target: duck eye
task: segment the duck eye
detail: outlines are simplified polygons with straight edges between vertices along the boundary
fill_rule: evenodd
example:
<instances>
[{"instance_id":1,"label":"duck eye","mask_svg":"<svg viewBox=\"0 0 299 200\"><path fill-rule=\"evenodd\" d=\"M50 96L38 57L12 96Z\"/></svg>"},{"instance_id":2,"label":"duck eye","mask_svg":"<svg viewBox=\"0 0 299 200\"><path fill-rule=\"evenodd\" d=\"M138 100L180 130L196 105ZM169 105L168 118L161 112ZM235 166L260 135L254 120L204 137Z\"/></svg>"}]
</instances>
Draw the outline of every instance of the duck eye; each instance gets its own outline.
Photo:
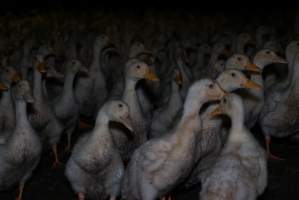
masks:
<instances>
[{"instance_id":1,"label":"duck eye","mask_svg":"<svg viewBox=\"0 0 299 200\"><path fill-rule=\"evenodd\" d=\"M223 102L225 105L227 101L224 97Z\"/></svg>"},{"instance_id":2,"label":"duck eye","mask_svg":"<svg viewBox=\"0 0 299 200\"><path fill-rule=\"evenodd\" d=\"M140 69L140 66L138 65L135 67L138 69Z\"/></svg>"},{"instance_id":3,"label":"duck eye","mask_svg":"<svg viewBox=\"0 0 299 200\"><path fill-rule=\"evenodd\" d=\"M243 59L240 57L237 58L239 62L240 61Z\"/></svg>"},{"instance_id":4,"label":"duck eye","mask_svg":"<svg viewBox=\"0 0 299 200\"><path fill-rule=\"evenodd\" d=\"M122 104L118 104L118 107L121 108L124 106Z\"/></svg>"},{"instance_id":5,"label":"duck eye","mask_svg":"<svg viewBox=\"0 0 299 200\"><path fill-rule=\"evenodd\" d=\"M235 73L234 72L230 74L232 75L230 76L235 77Z\"/></svg>"},{"instance_id":6,"label":"duck eye","mask_svg":"<svg viewBox=\"0 0 299 200\"><path fill-rule=\"evenodd\" d=\"M213 84L209 84L209 88L211 89L215 86Z\"/></svg>"},{"instance_id":7,"label":"duck eye","mask_svg":"<svg viewBox=\"0 0 299 200\"><path fill-rule=\"evenodd\" d=\"M270 51L266 51L266 54L270 54Z\"/></svg>"}]
</instances>

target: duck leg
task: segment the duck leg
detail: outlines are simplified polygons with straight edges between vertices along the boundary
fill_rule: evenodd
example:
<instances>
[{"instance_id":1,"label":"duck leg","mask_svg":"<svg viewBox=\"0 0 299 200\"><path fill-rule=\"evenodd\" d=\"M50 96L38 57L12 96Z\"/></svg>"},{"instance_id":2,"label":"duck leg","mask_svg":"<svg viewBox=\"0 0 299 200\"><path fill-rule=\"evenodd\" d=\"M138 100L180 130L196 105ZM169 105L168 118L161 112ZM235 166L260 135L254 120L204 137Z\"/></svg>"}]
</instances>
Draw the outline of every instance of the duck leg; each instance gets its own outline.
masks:
<instances>
[{"instance_id":1,"label":"duck leg","mask_svg":"<svg viewBox=\"0 0 299 200\"><path fill-rule=\"evenodd\" d=\"M78 194L78 200L85 200L85 196L84 193L80 192Z\"/></svg>"},{"instance_id":2,"label":"duck leg","mask_svg":"<svg viewBox=\"0 0 299 200\"><path fill-rule=\"evenodd\" d=\"M172 199L171 195L167 195L161 198L163 199L160 200L172 200Z\"/></svg>"},{"instance_id":3,"label":"duck leg","mask_svg":"<svg viewBox=\"0 0 299 200\"><path fill-rule=\"evenodd\" d=\"M74 126L70 127L66 132L67 136L67 144L64 150L65 153L69 153L71 149L71 138L73 131L74 133L75 127L76 126Z\"/></svg>"},{"instance_id":4,"label":"duck leg","mask_svg":"<svg viewBox=\"0 0 299 200\"><path fill-rule=\"evenodd\" d=\"M266 147L267 154L268 158L275 160L281 160L279 161L284 160L285 160L285 159L278 157L272 154L270 149L271 141L271 136L266 135L265 137Z\"/></svg>"},{"instance_id":5,"label":"duck leg","mask_svg":"<svg viewBox=\"0 0 299 200\"><path fill-rule=\"evenodd\" d=\"M109 200L116 200L116 197L112 195L111 195Z\"/></svg>"},{"instance_id":6,"label":"duck leg","mask_svg":"<svg viewBox=\"0 0 299 200\"><path fill-rule=\"evenodd\" d=\"M55 145L52 145L52 149L54 156L54 161L52 167L52 168L56 168L60 165L63 164L59 161L57 149L57 144L53 144Z\"/></svg>"},{"instance_id":7,"label":"duck leg","mask_svg":"<svg viewBox=\"0 0 299 200\"><path fill-rule=\"evenodd\" d=\"M17 200L22 200L23 191L24 187L24 184L22 183L20 183L18 189L18 193L16 199Z\"/></svg>"}]
</instances>

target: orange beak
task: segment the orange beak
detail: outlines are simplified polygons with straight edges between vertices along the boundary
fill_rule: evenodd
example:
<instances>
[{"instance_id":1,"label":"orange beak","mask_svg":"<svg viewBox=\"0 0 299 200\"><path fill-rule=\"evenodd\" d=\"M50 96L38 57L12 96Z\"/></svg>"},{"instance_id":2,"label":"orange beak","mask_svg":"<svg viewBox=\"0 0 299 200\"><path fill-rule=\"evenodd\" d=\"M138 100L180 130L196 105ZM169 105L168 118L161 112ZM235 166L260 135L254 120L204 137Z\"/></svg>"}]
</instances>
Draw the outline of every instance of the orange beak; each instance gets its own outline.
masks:
<instances>
[{"instance_id":1,"label":"orange beak","mask_svg":"<svg viewBox=\"0 0 299 200\"><path fill-rule=\"evenodd\" d=\"M37 66L37 70L41 73L46 73L45 64L43 63L39 63Z\"/></svg>"},{"instance_id":2,"label":"orange beak","mask_svg":"<svg viewBox=\"0 0 299 200\"><path fill-rule=\"evenodd\" d=\"M146 73L145 75L145 79L153 81L159 81L159 79L155 72L153 70L149 69Z\"/></svg>"},{"instance_id":3,"label":"orange beak","mask_svg":"<svg viewBox=\"0 0 299 200\"><path fill-rule=\"evenodd\" d=\"M11 78L12 81L16 83L17 82L21 80L21 77L19 73L15 73Z\"/></svg>"},{"instance_id":4,"label":"orange beak","mask_svg":"<svg viewBox=\"0 0 299 200\"><path fill-rule=\"evenodd\" d=\"M211 117L215 117L220 115L224 113L223 112L220 106L219 105L211 112L210 116L211 114Z\"/></svg>"},{"instance_id":5,"label":"orange beak","mask_svg":"<svg viewBox=\"0 0 299 200\"><path fill-rule=\"evenodd\" d=\"M8 88L5 84L1 83L0 84L0 91L4 91L8 89Z\"/></svg>"},{"instance_id":6,"label":"orange beak","mask_svg":"<svg viewBox=\"0 0 299 200\"><path fill-rule=\"evenodd\" d=\"M248 79L247 80L245 83L246 84L241 85L245 88L252 89L262 90L262 87L258 84Z\"/></svg>"},{"instance_id":7,"label":"orange beak","mask_svg":"<svg viewBox=\"0 0 299 200\"><path fill-rule=\"evenodd\" d=\"M249 63L245 66L245 70L252 72L255 72L260 74L261 73L261 69L256 66L256 65L252 63Z\"/></svg>"},{"instance_id":8,"label":"orange beak","mask_svg":"<svg viewBox=\"0 0 299 200\"><path fill-rule=\"evenodd\" d=\"M176 82L178 86L182 86L183 82L183 78L181 72L179 70L175 70L175 82Z\"/></svg>"}]
</instances>

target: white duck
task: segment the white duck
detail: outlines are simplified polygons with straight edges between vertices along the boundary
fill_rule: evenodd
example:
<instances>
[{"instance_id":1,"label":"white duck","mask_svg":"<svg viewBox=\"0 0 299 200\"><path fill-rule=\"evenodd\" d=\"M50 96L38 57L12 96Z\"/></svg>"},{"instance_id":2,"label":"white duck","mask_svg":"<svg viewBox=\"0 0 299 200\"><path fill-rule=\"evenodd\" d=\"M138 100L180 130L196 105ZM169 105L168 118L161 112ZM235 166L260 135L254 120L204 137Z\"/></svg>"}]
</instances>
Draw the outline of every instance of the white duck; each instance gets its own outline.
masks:
<instances>
[{"instance_id":1,"label":"white duck","mask_svg":"<svg viewBox=\"0 0 299 200\"><path fill-rule=\"evenodd\" d=\"M297 101L299 97L298 93L299 61L299 41L293 41L289 43L286 49L286 55L288 63L288 77L284 82L278 83L267 91L266 92L266 96L265 103L260 116L259 122L261 126L265 138L268 155L277 160L277 157L271 154L270 149L271 136L280 137L285 137L290 136L296 133L299 128L298 125L298 111L299 113Z\"/></svg>"},{"instance_id":2,"label":"white duck","mask_svg":"<svg viewBox=\"0 0 299 200\"><path fill-rule=\"evenodd\" d=\"M104 76L101 68L103 67L100 59L101 55L100 55L104 47L108 45L110 41L107 35L99 35L95 40L93 50L93 58L91 64L89 68L88 75L87 77L80 77L77 82L75 88L75 95L79 102L80 106L80 112L88 117L93 117L96 112L104 102L107 96L106 83L106 79Z\"/></svg>"},{"instance_id":3,"label":"white duck","mask_svg":"<svg viewBox=\"0 0 299 200\"><path fill-rule=\"evenodd\" d=\"M79 72L86 73L87 73L87 69L82 65L80 61L76 60L70 60L66 65L67 70L66 72L64 84L62 91L62 93L54 102L53 107L55 114L63 125L65 131L67 135L67 143L66 150L69 151L71 147L71 136L75 129L78 123L79 119L79 104L76 99L75 97L74 90L74 84L76 76Z\"/></svg>"},{"instance_id":4,"label":"white duck","mask_svg":"<svg viewBox=\"0 0 299 200\"><path fill-rule=\"evenodd\" d=\"M57 150L57 144L63 131L63 126L55 115L54 111L49 102L45 90L45 81L42 74L46 73L44 61L44 57L40 55L37 55L34 65L33 74L34 72L33 79L34 77L33 84L33 94L35 101L33 105L33 111L29 115L29 119L33 127L40 133L42 138L48 140L54 154L54 161L53 166L56 167L60 163L59 160Z\"/></svg>"},{"instance_id":5,"label":"white duck","mask_svg":"<svg viewBox=\"0 0 299 200\"><path fill-rule=\"evenodd\" d=\"M31 90L28 81L20 81L14 88L14 93L16 112L15 111L16 119L16 125L14 130L9 138L8 138L6 143L0 146L0 190L5 190L14 185L19 183L19 192L16 200L21 200L24 186L26 182L31 176L33 171L37 165L39 161L41 153L42 147L39 137L36 133L28 120L27 111L27 103L31 103L34 101L31 95Z\"/></svg>"},{"instance_id":6,"label":"white duck","mask_svg":"<svg viewBox=\"0 0 299 200\"><path fill-rule=\"evenodd\" d=\"M205 177L202 183L202 189L200 193L200 199L205 200L228 200L232 199L237 200L245 200L243 199L253 200L263 193L267 185L267 164L265 151L263 149L254 138L244 124L244 116L245 116L243 103L241 98L237 95L233 94L229 94L222 99L221 102L211 114L213 116L224 114L229 116L232 124L225 145L216 161L215 165L210 169L210 173Z\"/></svg>"},{"instance_id":7,"label":"white duck","mask_svg":"<svg viewBox=\"0 0 299 200\"><path fill-rule=\"evenodd\" d=\"M82 137L75 146L72 154L67 163L65 173L73 188L77 195L79 200L84 200L86 196L95 199L105 199L109 197L110 200L116 200L116 199L120 192L120 185L124 172L124 166L121 157L113 143L113 140L109 128L109 122L113 121L121 123L133 132L132 128L129 109L128 105L119 100L112 100L105 103L100 110L96 120L95 127L92 132Z\"/></svg>"},{"instance_id":8,"label":"white duck","mask_svg":"<svg viewBox=\"0 0 299 200\"><path fill-rule=\"evenodd\" d=\"M201 107L205 102L215 100L220 98L225 94L214 81L204 79L194 83L189 89L184 106L183 116L176 126L167 134L162 137L153 139L150 140L138 148L134 153L125 174L122 191L123 198L132 200L136 199L150 200L154 200L158 197L162 197L187 177L196 161L194 158L193 154L196 148L196 138L202 125L198 113Z\"/></svg>"}]
</instances>

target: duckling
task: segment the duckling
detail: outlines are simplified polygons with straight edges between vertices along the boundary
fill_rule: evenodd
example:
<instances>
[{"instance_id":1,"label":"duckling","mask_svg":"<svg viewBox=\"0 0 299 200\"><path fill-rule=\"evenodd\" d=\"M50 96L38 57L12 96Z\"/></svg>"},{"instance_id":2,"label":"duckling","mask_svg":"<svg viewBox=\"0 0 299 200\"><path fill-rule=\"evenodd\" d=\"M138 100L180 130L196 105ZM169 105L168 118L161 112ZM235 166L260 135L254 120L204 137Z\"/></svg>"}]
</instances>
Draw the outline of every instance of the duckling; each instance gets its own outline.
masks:
<instances>
[{"instance_id":1,"label":"duckling","mask_svg":"<svg viewBox=\"0 0 299 200\"><path fill-rule=\"evenodd\" d=\"M196 158L200 159L198 164L195 167L189 177L190 177L185 184L185 186L189 187L197 183L204 177L208 170L214 163L222 148L227 136L226 129L223 128L221 119L217 118L213 118L210 116L211 112L215 109L216 105L210 105L201 115L202 126L201 133L202 137L198 141L197 146L197 150L195 154ZM236 90L241 88L246 89L261 89L261 86L260 86L249 79L241 72L237 70L232 69L228 69L223 72L217 77L216 81L223 90L227 92L232 92Z\"/></svg>"},{"instance_id":2,"label":"duckling","mask_svg":"<svg viewBox=\"0 0 299 200\"><path fill-rule=\"evenodd\" d=\"M130 117L130 113L128 105L122 101L118 100L111 100L104 104L98 113L95 125L95 127L92 132L82 137L75 146L73 152L66 165L65 174L71 184L72 188L77 194L79 200L84 200L86 196L95 199L105 199L110 197L110 200L116 200L116 198L119 194L120 190L120 185L124 172L124 166L120 156L114 144L109 128L109 122L113 121L121 123L132 131L132 123Z\"/></svg>"},{"instance_id":3,"label":"duckling","mask_svg":"<svg viewBox=\"0 0 299 200\"><path fill-rule=\"evenodd\" d=\"M180 72L181 71L175 70L174 72L174 76L175 76L172 81L171 79L170 86L170 93L168 101L166 102L164 106L154 112L150 130L149 135L150 133L150 138L156 137L160 137L162 134L167 132L167 130L179 111L180 111L183 105L183 100L180 93L180 86L182 83L182 78Z\"/></svg>"},{"instance_id":4,"label":"duckling","mask_svg":"<svg viewBox=\"0 0 299 200\"><path fill-rule=\"evenodd\" d=\"M46 73L44 62L44 57L38 54L36 58L34 67L33 94L35 101L32 106L33 110L29 115L29 119L34 129L40 133L43 139L48 139L50 145L51 145L54 156L54 160L53 167L58 166L60 162L58 157L57 148L57 144L60 138L60 136L63 130L63 126L58 119L55 114L53 109L50 104L46 95L45 94L45 81L42 75Z\"/></svg>"},{"instance_id":5,"label":"duckling","mask_svg":"<svg viewBox=\"0 0 299 200\"><path fill-rule=\"evenodd\" d=\"M263 149L254 138L249 130L244 126L244 118L245 116L243 103L241 98L237 95L233 94L229 94L224 97L221 102L211 114L212 117L221 114L228 115L232 123L227 140L215 164L211 169L209 174L204 179L202 183L202 189L200 193L200 199L206 200L204 199L212 200L217 199L221 200L228 199L255 199L263 193L267 185L267 164L265 151Z\"/></svg>"},{"instance_id":6,"label":"duckling","mask_svg":"<svg viewBox=\"0 0 299 200\"><path fill-rule=\"evenodd\" d=\"M13 91L15 105L16 109L15 113L16 117L16 125L14 130L9 138L8 138L6 143L0 146L0 190L5 190L14 185L19 183L19 192L16 200L21 200L24 186L27 180L30 178L33 171L36 167L40 159L42 149L42 145L38 135L36 133L30 123L28 119L26 107L27 107L27 103L32 103L34 100L31 94L31 90L28 82L23 80L18 82Z\"/></svg>"},{"instance_id":7,"label":"duckling","mask_svg":"<svg viewBox=\"0 0 299 200\"><path fill-rule=\"evenodd\" d=\"M14 68L10 67L5 67L1 69L1 80L7 89L3 91L2 92L2 96L0 100L0 128L1 126L0 135L0 144L4 144L9 136L10 133L12 133L15 127L16 122L15 115L15 109L12 97L12 84L20 80L20 76L19 75Z\"/></svg>"},{"instance_id":8,"label":"duckling","mask_svg":"<svg viewBox=\"0 0 299 200\"><path fill-rule=\"evenodd\" d=\"M126 63L125 76L125 88L122 95L121 99L129 105L131 114L132 121L134 132L133 141L129 141L125 135L121 130L114 128L112 131L113 138L116 145L119 149L124 160L128 160L133 152L135 148L147 141L148 133L150 127L150 122L146 120L143 113L140 105L140 101L138 98L136 90L136 86L139 81L143 79L154 81L159 81L157 75L151 70L147 64L143 62L138 59L131 59Z\"/></svg>"},{"instance_id":9,"label":"duckling","mask_svg":"<svg viewBox=\"0 0 299 200\"><path fill-rule=\"evenodd\" d=\"M194 83L190 88L184 104L184 109L182 117L176 126L166 134L159 138L155 138L148 141L138 148L135 151L125 173L124 181L122 185L122 197L125 199L135 200L133 199L153 200L164 195L184 180L190 172L192 167L196 161L194 158L193 154L196 148L196 139L198 131L200 130L202 125L198 113L201 107L205 102L215 100L220 98L225 94L213 80L204 79Z\"/></svg>"},{"instance_id":10,"label":"duckling","mask_svg":"<svg viewBox=\"0 0 299 200\"><path fill-rule=\"evenodd\" d=\"M67 71L65 76L65 80L62 93L61 96L56 99L53 106L55 114L63 125L64 127L64 131L66 132L67 136L67 142L66 151L69 151L71 147L71 136L76 127L77 124L79 119L79 104L76 99L75 97L74 90L74 83L76 75L81 71L83 73L87 73L87 69L83 66L82 65L80 61L76 60L72 60L67 63Z\"/></svg>"}]
</instances>

